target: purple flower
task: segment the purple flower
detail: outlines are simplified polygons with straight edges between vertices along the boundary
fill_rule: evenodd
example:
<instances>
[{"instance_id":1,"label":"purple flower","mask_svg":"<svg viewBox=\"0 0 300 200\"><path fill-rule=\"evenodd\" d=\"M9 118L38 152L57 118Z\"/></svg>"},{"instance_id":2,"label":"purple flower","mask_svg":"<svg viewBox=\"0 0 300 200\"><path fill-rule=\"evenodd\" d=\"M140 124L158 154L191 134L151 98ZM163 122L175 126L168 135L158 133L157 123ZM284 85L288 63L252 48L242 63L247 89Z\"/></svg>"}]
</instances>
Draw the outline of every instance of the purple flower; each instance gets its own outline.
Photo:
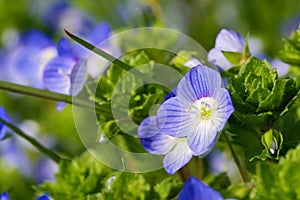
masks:
<instances>
[{"instance_id":1,"label":"purple flower","mask_svg":"<svg viewBox=\"0 0 300 200\"><path fill-rule=\"evenodd\" d=\"M7 131L7 127L2 123L0 121L0 140L2 140L5 136ZM6 121L9 121L9 118L5 110L1 105L0 108L0 118Z\"/></svg>"},{"instance_id":2,"label":"purple flower","mask_svg":"<svg viewBox=\"0 0 300 200\"><path fill-rule=\"evenodd\" d=\"M5 192L1 194L0 195L0 200L9 200L10 199L8 193L9 192Z\"/></svg>"},{"instance_id":3,"label":"purple flower","mask_svg":"<svg viewBox=\"0 0 300 200\"><path fill-rule=\"evenodd\" d=\"M187 140L184 138L178 138L170 136L161 132L158 128L156 122L156 116L151 116L143 120L138 129L138 135L143 146L147 151L153 154L161 155L165 155L163 162L164 168L169 174L173 174L187 163L191 159L194 154L190 149L187 144Z\"/></svg>"},{"instance_id":4,"label":"purple flower","mask_svg":"<svg viewBox=\"0 0 300 200\"><path fill-rule=\"evenodd\" d=\"M245 46L245 42L243 38L242 38L240 34L233 31L232 30L222 29L218 35L217 36L215 43L215 47L209 51L208 56L208 61L224 70L225 70L233 66L226 58L222 52L223 51L230 52L243 53L244 48Z\"/></svg>"},{"instance_id":5,"label":"purple flower","mask_svg":"<svg viewBox=\"0 0 300 200\"><path fill-rule=\"evenodd\" d=\"M198 156L204 156L212 149L216 142L220 132L223 128L229 117L234 110L228 91L224 88L221 87L221 78L219 73L203 65L199 65L191 69L182 79L179 83L176 89L176 96L165 101L158 110L156 117L157 121L157 125L160 131L170 136L183 139L183 138L187 138L187 142L190 149Z\"/></svg>"},{"instance_id":6,"label":"purple flower","mask_svg":"<svg viewBox=\"0 0 300 200\"><path fill-rule=\"evenodd\" d=\"M219 193L210 187L206 185L194 177L190 177L184 185L178 196L177 200L223 200L223 198Z\"/></svg>"},{"instance_id":7,"label":"purple flower","mask_svg":"<svg viewBox=\"0 0 300 200\"><path fill-rule=\"evenodd\" d=\"M7 50L7 58L5 62L5 77L3 77L3 80L16 83L35 87L39 88L43 88L43 82L42 80L44 68L46 63L55 56L57 55L57 51L53 42L48 36L41 32L37 30L31 30L19 36L19 42L12 48Z\"/></svg>"},{"instance_id":8,"label":"purple flower","mask_svg":"<svg viewBox=\"0 0 300 200\"><path fill-rule=\"evenodd\" d=\"M42 195L37 197L36 200L51 200L51 198L47 195L49 194L44 194Z\"/></svg>"}]
</instances>

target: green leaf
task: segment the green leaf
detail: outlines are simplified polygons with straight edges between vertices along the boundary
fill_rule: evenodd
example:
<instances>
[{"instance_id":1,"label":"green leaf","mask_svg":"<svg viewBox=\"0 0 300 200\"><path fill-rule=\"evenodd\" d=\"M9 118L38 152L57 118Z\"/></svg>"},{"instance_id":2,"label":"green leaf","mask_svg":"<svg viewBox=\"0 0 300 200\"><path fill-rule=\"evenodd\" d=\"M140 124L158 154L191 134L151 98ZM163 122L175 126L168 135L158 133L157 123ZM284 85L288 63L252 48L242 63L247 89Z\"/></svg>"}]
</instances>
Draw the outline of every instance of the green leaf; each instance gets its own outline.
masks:
<instances>
[{"instance_id":1,"label":"green leaf","mask_svg":"<svg viewBox=\"0 0 300 200\"><path fill-rule=\"evenodd\" d=\"M230 63L235 65L239 65L241 60L242 60L243 54L238 52L234 52L222 51L222 52L225 57Z\"/></svg>"},{"instance_id":2,"label":"green leaf","mask_svg":"<svg viewBox=\"0 0 300 200\"><path fill-rule=\"evenodd\" d=\"M282 134L279 132L273 129L270 129L270 130L263 134L261 138L261 141L264 147L261 154L254 157L249 160L252 161L255 157L264 161L268 158L273 159L279 159L279 155L281 150L282 150L283 138Z\"/></svg>"},{"instance_id":3,"label":"green leaf","mask_svg":"<svg viewBox=\"0 0 300 200\"><path fill-rule=\"evenodd\" d=\"M112 176L105 181L106 183L101 194L101 198L99 198L104 200L108 199L112 199L133 200L145 200L150 195L149 193L151 188L150 186L142 175L138 174L123 173L117 172Z\"/></svg>"},{"instance_id":4,"label":"green leaf","mask_svg":"<svg viewBox=\"0 0 300 200\"><path fill-rule=\"evenodd\" d=\"M260 199L264 199L268 200L275 199L280 199L291 200L300 199L300 181L299 183L300 175L299 167L300 165L300 145L298 145L296 149L291 149L286 155L286 157L281 157L278 164L270 163L261 163L257 168L257 172L255 182L255 187L252 191L250 195L251 199L257 200Z\"/></svg>"},{"instance_id":5,"label":"green leaf","mask_svg":"<svg viewBox=\"0 0 300 200\"><path fill-rule=\"evenodd\" d=\"M112 170L106 167L101 164L94 158L88 153L84 153L82 156L71 161L67 161L63 160L59 163L59 171L55 174L56 180L55 182L50 182L46 181L41 185L36 188L38 194L47 193L54 199L86 199L87 196L92 194L101 192L101 191L104 186L102 180L110 174Z\"/></svg>"},{"instance_id":6,"label":"green leaf","mask_svg":"<svg viewBox=\"0 0 300 200\"><path fill-rule=\"evenodd\" d=\"M169 177L160 183L155 186L154 189L159 195L159 199L162 200L166 200L175 199L176 197L179 193L183 185L182 181L179 178L175 177Z\"/></svg>"}]
</instances>

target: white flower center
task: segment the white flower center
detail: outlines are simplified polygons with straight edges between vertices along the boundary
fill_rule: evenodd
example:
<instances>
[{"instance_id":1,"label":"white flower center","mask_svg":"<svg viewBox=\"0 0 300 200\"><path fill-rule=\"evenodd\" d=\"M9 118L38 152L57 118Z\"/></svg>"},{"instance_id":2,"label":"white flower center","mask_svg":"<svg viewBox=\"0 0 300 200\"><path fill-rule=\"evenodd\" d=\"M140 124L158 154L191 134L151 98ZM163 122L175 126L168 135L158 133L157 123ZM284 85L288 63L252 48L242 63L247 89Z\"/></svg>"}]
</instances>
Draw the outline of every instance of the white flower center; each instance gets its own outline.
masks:
<instances>
[{"instance_id":1,"label":"white flower center","mask_svg":"<svg viewBox=\"0 0 300 200\"><path fill-rule=\"evenodd\" d=\"M201 120L209 120L213 117L212 116L216 102L215 99L214 99L210 97L206 97L202 98L193 103L188 109L188 111L193 113Z\"/></svg>"}]
</instances>

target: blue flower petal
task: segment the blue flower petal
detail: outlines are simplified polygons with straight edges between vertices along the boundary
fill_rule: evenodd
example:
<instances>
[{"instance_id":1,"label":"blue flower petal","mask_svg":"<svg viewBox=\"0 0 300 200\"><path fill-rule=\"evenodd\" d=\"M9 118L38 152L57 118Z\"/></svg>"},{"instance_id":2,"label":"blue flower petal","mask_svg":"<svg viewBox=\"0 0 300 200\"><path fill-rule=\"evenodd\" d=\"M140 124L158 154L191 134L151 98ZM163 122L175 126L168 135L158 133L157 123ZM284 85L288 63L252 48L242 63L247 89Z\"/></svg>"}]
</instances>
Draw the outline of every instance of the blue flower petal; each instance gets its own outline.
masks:
<instances>
[{"instance_id":1,"label":"blue flower petal","mask_svg":"<svg viewBox=\"0 0 300 200\"><path fill-rule=\"evenodd\" d=\"M217 110L213 111L212 119L212 123L217 127L217 131L221 131L226 123L231 114L234 112L234 108L232 104L229 92L224 88L220 88L220 90L215 94L214 98L218 104L216 109Z\"/></svg>"},{"instance_id":2,"label":"blue flower petal","mask_svg":"<svg viewBox=\"0 0 300 200\"><path fill-rule=\"evenodd\" d=\"M156 125L156 120L155 116L150 116L143 120L138 129L138 135L143 146L148 152L159 155L166 154L174 147L175 143L176 142L174 137L169 136L160 132Z\"/></svg>"},{"instance_id":3,"label":"blue flower petal","mask_svg":"<svg viewBox=\"0 0 300 200\"><path fill-rule=\"evenodd\" d=\"M51 198L46 194L44 194L36 198L36 200L51 200Z\"/></svg>"},{"instance_id":4,"label":"blue flower petal","mask_svg":"<svg viewBox=\"0 0 300 200\"><path fill-rule=\"evenodd\" d=\"M62 37L59 41L57 45L57 50L60 56L64 56L69 57L72 59L77 60L79 59L77 54L75 53L74 48L68 39L64 37Z\"/></svg>"},{"instance_id":5,"label":"blue flower petal","mask_svg":"<svg viewBox=\"0 0 300 200\"><path fill-rule=\"evenodd\" d=\"M241 52L241 54L243 50L245 45L245 41L244 40L240 34L232 30L224 29L222 29L218 35L216 39L215 46L215 48L222 49L220 50L226 51L237 52Z\"/></svg>"},{"instance_id":6,"label":"blue flower petal","mask_svg":"<svg viewBox=\"0 0 300 200\"><path fill-rule=\"evenodd\" d=\"M182 79L179 83L177 89L177 94L176 94L181 101L186 105L190 105L203 97L212 97L221 86L221 79L220 74L216 71L210 68L203 65L198 65L198 66L191 69Z\"/></svg>"},{"instance_id":7,"label":"blue flower petal","mask_svg":"<svg viewBox=\"0 0 300 200\"><path fill-rule=\"evenodd\" d=\"M74 96L78 95L80 91L81 91L84 86L86 79L87 74L87 70L85 62L82 59L79 63L78 61L77 63L74 67L71 72L70 80L71 82L70 89L70 93L73 97Z\"/></svg>"},{"instance_id":8,"label":"blue flower petal","mask_svg":"<svg viewBox=\"0 0 300 200\"><path fill-rule=\"evenodd\" d=\"M158 128L164 133L174 137L184 137L188 135L193 127L195 126L193 116L188 112L186 112L186 106L180 102L178 97L173 97L164 102L160 107L158 111L156 116L157 124Z\"/></svg>"},{"instance_id":9,"label":"blue flower petal","mask_svg":"<svg viewBox=\"0 0 300 200\"><path fill-rule=\"evenodd\" d=\"M222 52L222 50L215 48L211 50L210 50L208 54L208 61L216 66L217 66L223 70L230 69L228 68L232 67L232 65L226 58Z\"/></svg>"},{"instance_id":10,"label":"blue flower petal","mask_svg":"<svg viewBox=\"0 0 300 200\"><path fill-rule=\"evenodd\" d=\"M71 59L67 57L60 57L60 56L53 59L46 65L44 73L44 80L45 88L51 91L52 91L65 94L70 94L70 90L71 84L70 75L74 65L76 64L76 61Z\"/></svg>"},{"instance_id":11,"label":"blue flower petal","mask_svg":"<svg viewBox=\"0 0 300 200\"><path fill-rule=\"evenodd\" d=\"M200 124L195 127L194 132L187 137L188 144L192 151L198 156L205 156L214 146L215 145L218 138L219 134L209 121L201 121Z\"/></svg>"},{"instance_id":12,"label":"blue flower petal","mask_svg":"<svg viewBox=\"0 0 300 200\"><path fill-rule=\"evenodd\" d=\"M85 38L91 43L97 45L107 39L111 34L111 29L110 24L106 22L102 22L102 23L97 24L86 36Z\"/></svg>"},{"instance_id":13,"label":"blue flower petal","mask_svg":"<svg viewBox=\"0 0 300 200\"><path fill-rule=\"evenodd\" d=\"M5 137L7 129L7 128L4 124L0 122L0 140L1 140ZM0 106L0 118L1 118L6 121L9 121L9 117L8 117L6 112L4 108Z\"/></svg>"},{"instance_id":14,"label":"blue flower petal","mask_svg":"<svg viewBox=\"0 0 300 200\"><path fill-rule=\"evenodd\" d=\"M169 174L173 174L189 162L193 155L193 153L188 146L187 143L186 139L179 138L176 138L176 144L174 148L168 153L166 155L163 161L163 164L165 169Z\"/></svg>"},{"instance_id":15,"label":"blue flower petal","mask_svg":"<svg viewBox=\"0 0 300 200\"><path fill-rule=\"evenodd\" d=\"M220 195L221 194L210 187L206 185L194 177L190 177L184 185L178 196L177 200L223 200L223 197Z\"/></svg>"},{"instance_id":16,"label":"blue flower petal","mask_svg":"<svg viewBox=\"0 0 300 200\"><path fill-rule=\"evenodd\" d=\"M21 35L20 42L21 45L28 46L37 47L41 49L45 48L48 46L54 46L54 42L45 34L42 32L41 32L38 30L33 29Z\"/></svg>"},{"instance_id":17,"label":"blue flower petal","mask_svg":"<svg viewBox=\"0 0 300 200\"><path fill-rule=\"evenodd\" d=\"M9 192L5 192L1 194L0 195L0 200L10 200L8 193Z\"/></svg>"}]
</instances>

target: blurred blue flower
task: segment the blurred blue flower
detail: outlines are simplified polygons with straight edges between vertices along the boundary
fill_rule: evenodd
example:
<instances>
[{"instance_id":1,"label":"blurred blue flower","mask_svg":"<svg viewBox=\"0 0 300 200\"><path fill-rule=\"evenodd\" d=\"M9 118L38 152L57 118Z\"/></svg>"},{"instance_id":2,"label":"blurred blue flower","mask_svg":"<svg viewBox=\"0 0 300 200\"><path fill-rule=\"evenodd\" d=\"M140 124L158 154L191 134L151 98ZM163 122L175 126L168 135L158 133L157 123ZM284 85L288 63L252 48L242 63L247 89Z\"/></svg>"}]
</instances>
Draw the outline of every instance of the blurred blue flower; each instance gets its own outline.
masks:
<instances>
[{"instance_id":1,"label":"blurred blue flower","mask_svg":"<svg viewBox=\"0 0 300 200\"><path fill-rule=\"evenodd\" d=\"M150 116L143 120L138 129L138 134L141 143L144 148L149 152L153 154L160 155L165 155L163 162L164 168L169 174L173 174L187 163L191 159L194 154L190 149L187 144L186 138L178 138L170 136L161 132L158 128L156 122L156 116Z\"/></svg>"},{"instance_id":2,"label":"blurred blue flower","mask_svg":"<svg viewBox=\"0 0 300 200\"><path fill-rule=\"evenodd\" d=\"M74 96L78 95L82 89L85 83L88 74L93 78L98 78L99 74L106 68L105 64L107 61L103 58L96 54L92 53L84 47L77 44L73 44L68 40L66 38L62 38L59 42L57 46L58 55L49 61L46 66L44 72L44 80L45 88L51 91ZM109 24L105 22L97 24L89 33L82 37L82 38L113 55L117 54L113 52L118 52L106 39L110 36L111 32ZM58 102L57 109L59 111L63 109L66 104L62 102Z\"/></svg>"},{"instance_id":3,"label":"blurred blue flower","mask_svg":"<svg viewBox=\"0 0 300 200\"><path fill-rule=\"evenodd\" d=\"M47 195L49 194L44 194L42 195L37 197L36 200L51 200L51 198Z\"/></svg>"},{"instance_id":4,"label":"blurred blue flower","mask_svg":"<svg viewBox=\"0 0 300 200\"><path fill-rule=\"evenodd\" d=\"M244 48L245 46L245 42L241 35L231 30L226 29L222 29L217 36L215 43L215 47L209 51L208 56L208 61L223 70L225 70L233 66L226 58L223 54L222 51L232 52L243 53Z\"/></svg>"},{"instance_id":5,"label":"blurred blue flower","mask_svg":"<svg viewBox=\"0 0 300 200\"><path fill-rule=\"evenodd\" d=\"M226 70L234 66L226 58L221 51L233 52L238 53L243 53L245 46L245 41L240 34L232 30L222 29L217 36L214 48L209 51L208 56L208 61L223 70ZM250 37L248 41L251 54L261 60L265 59L269 61L272 67L277 69L278 77L284 77L289 71L289 65L283 62L278 59L271 59L266 55L262 51L263 44L262 40L256 37Z\"/></svg>"},{"instance_id":6,"label":"blurred blue flower","mask_svg":"<svg viewBox=\"0 0 300 200\"><path fill-rule=\"evenodd\" d=\"M86 70L85 65L82 64L82 60L79 55L75 52L74 48L70 42L66 38L62 38L59 42L57 46L58 55L49 61L46 66L44 72L43 76L44 84L46 89L51 91L69 95L73 95L75 96L79 93L83 86L85 81L86 75ZM62 110L65 105L65 102L58 102L57 107L58 111Z\"/></svg>"},{"instance_id":7,"label":"blurred blue flower","mask_svg":"<svg viewBox=\"0 0 300 200\"><path fill-rule=\"evenodd\" d=\"M216 142L220 132L223 128L229 117L234 110L228 91L224 88L221 87L221 78L218 72L203 65L199 65L191 69L180 81L176 89L176 97L171 98L162 103L156 115L157 126L161 132L173 137L180 138L187 138L187 142L190 149L198 156L204 156L212 149Z\"/></svg>"},{"instance_id":8,"label":"blurred blue flower","mask_svg":"<svg viewBox=\"0 0 300 200\"><path fill-rule=\"evenodd\" d=\"M7 131L7 127L2 123L0 121L0 140L2 140L5 136ZM5 110L1 105L0 107L0 118L1 118L6 121L9 121L9 118Z\"/></svg>"},{"instance_id":9,"label":"blurred blue flower","mask_svg":"<svg viewBox=\"0 0 300 200\"><path fill-rule=\"evenodd\" d=\"M77 34L82 34L86 33L86 31L91 29L94 24L92 17L88 14L83 12L82 11L75 8L66 1L52 1L47 3L49 5L45 5L42 7L46 7L41 15L41 18L44 22L48 28L54 32L63 32L64 29L68 29L69 31L79 33Z\"/></svg>"},{"instance_id":10,"label":"blurred blue flower","mask_svg":"<svg viewBox=\"0 0 300 200\"><path fill-rule=\"evenodd\" d=\"M37 30L31 30L21 34L18 38L19 42L9 49L4 50L7 57L5 61L1 61L3 64L2 69L2 73L4 73L0 78L3 80L16 83L39 88L43 88L42 74L46 63L55 56L56 56L57 52L55 46L53 42L48 36L41 32Z\"/></svg>"},{"instance_id":11,"label":"blurred blue flower","mask_svg":"<svg viewBox=\"0 0 300 200\"><path fill-rule=\"evenodd\" d=\"M9 200L10 199L8 193L9 192L5 192L1 194L0 195L0 200Z\"/></svg>"},{"instance_id":12,"label":"blurred blue flower","mask_svg":"<svg viewBox=\"0 0 300 200\"><path fill-rule=\"evenodd\" d=\"M178 196L177 200L223 200L223 198L220 194L220 193L216 191L212 188L206 185L200 181L196 178L191 176L186 182L183 187Z\"/></svg>"}]
</instances>

